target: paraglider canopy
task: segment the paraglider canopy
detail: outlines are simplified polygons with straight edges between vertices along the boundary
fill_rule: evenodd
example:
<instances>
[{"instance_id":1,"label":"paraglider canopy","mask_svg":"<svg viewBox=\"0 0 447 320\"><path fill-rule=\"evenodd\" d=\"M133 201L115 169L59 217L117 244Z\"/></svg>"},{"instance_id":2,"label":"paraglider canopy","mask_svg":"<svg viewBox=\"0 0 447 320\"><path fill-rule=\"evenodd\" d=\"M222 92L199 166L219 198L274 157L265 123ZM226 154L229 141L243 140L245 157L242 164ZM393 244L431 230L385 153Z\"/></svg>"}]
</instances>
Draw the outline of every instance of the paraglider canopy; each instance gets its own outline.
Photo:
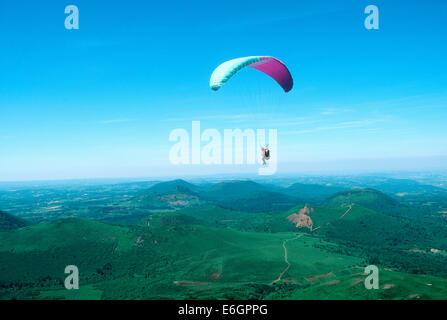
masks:
<instances>
[{"instance_id":1,"label":"paraglider canopy","mask_svg":"<svg viewBox=\"0 0 447 320\"><path fill-rule=\"evenodd\" d=\"M283 88L285 92L289 92L293 86L293 79L287 67L279 60L270 56L253 56L240 58L227 61L218 66L211 75L210 84L211 89L216 91L224 84L235 74L240 70L246 67L254 68L270 76Z\"/></svg>"}]
</instances>

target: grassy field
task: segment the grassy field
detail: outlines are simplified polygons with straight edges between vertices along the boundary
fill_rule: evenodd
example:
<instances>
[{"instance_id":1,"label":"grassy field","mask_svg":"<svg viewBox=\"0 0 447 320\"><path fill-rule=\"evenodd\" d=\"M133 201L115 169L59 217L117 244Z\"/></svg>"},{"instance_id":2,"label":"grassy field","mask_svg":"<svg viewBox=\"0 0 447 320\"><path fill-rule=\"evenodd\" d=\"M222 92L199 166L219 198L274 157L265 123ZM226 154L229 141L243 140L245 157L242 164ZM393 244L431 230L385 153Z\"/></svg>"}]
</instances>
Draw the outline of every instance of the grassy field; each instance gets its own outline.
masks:
<instances>
[{"instance_id":1,"label":"grassy field","mask_svg":"<svg viewBox=\"0 0 447 320\"><path fill-rule=\"evenodd\" d=\"M314 299L339 298L348 299L377 298L403 299L415 294L422 297L435 299L445 297L446 280L431 276L412 275L393 271L383 271L382 283L392 285L388 290L373 294L364 288L362 282L365 277L363 273L364 259L338 252L338 245L309 234L284 232L280 233L244 232L231 229L179 223L158 225L154 222L152 226L125 227L75 219L68 219L0 233L0 257L3 262L0 268L1 297L5 299L11 298L64 299L130 299L237 298ZM70 264L78 265L81 276L80 291L68 291L63 289L64 267ZM287 263L284 257L287 248ZM282 274L281 281L275 281Z\"/></svg>"},{"instance_id":2,"label":"grassy field","mask_svg":"<svg viewBox=\"0 0 447 320\"><path fill-rule=\"evenodd\" d=\"M64 218L0 232L0 299L447 299L447 230L444 225L425 217L409 218L404 213L406 206L375 190L366 189L339 192L318 204L290 204L287 197L274 197L285 210L262 209L267 202L255 200L265 194L267 187L243 181L232 183L220 183L210 187L197 187L176 179L176 181L152 186L146 191L134 187L134 195L116 204L118 208L126 206L131 213L111 210L110 198L104 203L107 215L98 220L79 218ZM77 265L80 273L80 290L69 291L64 288L65 270L66 265ZM223 201L225 192L236 202L243 201L235 191L246 188L251 191L245 195L251 199L239 207L252 206L248 211L221 206L214 200ZM366 290L364 268L371 263L380 268L380 290ZM16 221L13 216L5 215L4 225L14 226ZM158 209L144 202L155 198ZM299 185L286 191L303 190L303 185ZM274 187L271 192L276 193L280 187Z\"/></svg>"}]
</instances>

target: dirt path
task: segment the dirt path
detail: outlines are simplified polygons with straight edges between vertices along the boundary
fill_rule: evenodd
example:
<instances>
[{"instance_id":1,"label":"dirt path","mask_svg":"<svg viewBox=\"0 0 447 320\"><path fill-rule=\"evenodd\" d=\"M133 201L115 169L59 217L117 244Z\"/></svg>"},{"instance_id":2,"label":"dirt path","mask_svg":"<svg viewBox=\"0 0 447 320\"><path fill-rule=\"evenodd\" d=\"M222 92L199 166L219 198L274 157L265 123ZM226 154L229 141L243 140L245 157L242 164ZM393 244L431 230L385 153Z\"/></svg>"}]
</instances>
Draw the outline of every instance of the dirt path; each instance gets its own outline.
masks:
<instances>
[{"instance_id":1,"label":"dirt path","mask_svg":"<svg viewBox=\"0 0 447 320\"><path fill-rule=\"evenodd\" d=\"M338 218L339 219L341 219L352 210L354 204L351 204L347 210L343 215Z\"/></svg>"},{"instance_id":2,"label":"dirt path","mask_svg":"<svg viewBox=\"0 0 447 320\"><path fill-rule=\"evenodd\" d=\"M296 237L290 239L284 240L282 245L284 249L284 260L287 265L287 266L281 273L278 278L271 283L272 284L274 284L282 280L282 278L287 271L289 270L291 265L289 261L288 260L288 254L286 244L287 242L295 240L303 236L301 235L296 235Z\"/></svg>"},{"instance_id":3,"label":"dirt path","mask_svg":"<svg viewBox=\"0 0 447 320\"><path fill-rule=\"evenodd\" d=\"M284 240L282 245L284 249L284 260L287 265L287 266L280 274L278 278L271 283L272 285L282 280L282 278L290 268L291 266L290 262L288 260L288 254L286 244L287 242L295 240L301 237L302 237L302 235L298 235L295 237L290 239ZM354 203L352 203L344 213L339 217L336 219L338 220L342 219L344 217L352 210ZM320 226L312 230L312 232L317 230L322 227ZM331 224L331 222L329 222L325 225L327 225Z\"/></svg>"},{"instance_id":4,"label":"dirt path","mask_svg":"<svg viewBox=\"0 0 447 320\"><path fill-rule=\"evenodd\" d=\"M337 220L339 220L346 216L352 209L354 205L354 203L352 203L344 213L339 217L335 220L327 223L323 226L328 226L329 225L333 222ZM312 229L314 230L310 230L313 232L321 228L322 226L317 226L319 227Z\"/></svg>"}]
</instances>

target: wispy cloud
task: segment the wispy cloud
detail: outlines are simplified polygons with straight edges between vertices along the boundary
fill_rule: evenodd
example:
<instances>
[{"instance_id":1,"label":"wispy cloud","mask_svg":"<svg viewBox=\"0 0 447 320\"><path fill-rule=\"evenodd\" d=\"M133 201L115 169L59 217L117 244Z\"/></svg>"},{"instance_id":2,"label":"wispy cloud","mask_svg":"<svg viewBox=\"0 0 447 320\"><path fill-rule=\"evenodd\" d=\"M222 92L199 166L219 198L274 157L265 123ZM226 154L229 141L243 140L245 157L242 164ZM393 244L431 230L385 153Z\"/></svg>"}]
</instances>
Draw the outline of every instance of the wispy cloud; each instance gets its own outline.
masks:
<instances>
[{"instance_id":1,"label":"wispy cloud","mask_svg":"<svg viewBox=\"0 0 447 320\"><path fill-rule=\"evenodd\" d=\"M321 126L313 128L296 130L286 131L288 132L281 132L284 134L304 134L324 131L339 130L357 128L365 128L369 127L374 124L385 121L385 119L366 119L368 120L347 121L334 124L325 126Z\"/></svg>"},{"instance_id":2,"label":"wispy cloud","mask_svg":"<svg viewBox=\"0 0 447 320\"><path fill-rule=\"evenodd\" d=\"M320 111L320 115L328 116L331 115L336 115L351 112L355 111L353 109L345 108L326 108Z\"/></svg>"},{"instance_id":3,"label":"wispy cloud","mask_svg":"<svg viewBox=\"0 0 447 320\"><path fill-rule=\"evenodd\" d=\"M123 43L122 41L112 40L108 40L102 39L104 40L99 40L93 39L95 40L85 40L73 42L72 45L75 47L87 49L92 48L101 48L122 45Z\"/></svg>"},{"instance_id":4,"label":"wispy cloud","mask_svg":"<svg viewBox=\"0 0 447 320\"><path fill-rule=\"evenodd\" d=\"M418 95L412 95L393 98L367 101L362 103L357 104L353 107L358 110L362 110L374 108L391 109L395 111L401 109L410 110L410 109L414 110L422 108L426 109L431 108L445 108L447 104L447 96L443 95L420 94Z\"/></svg>"},{"instance_id":5,"label":"wispy cloud","mask_svg":"<svg viewBox=\"0 0 447 320\"><path fill-rule=\"evenodd\" d=\"M258 114L259 115L247 114L239 114L233 115L235 114L227 115L222 114L220 115L208 115L204 116L202 115L198 116L194 116L179 118L170 118L163 120L166 121L182 121L203 120L219 120L226 121L245 120L249 120L253 119L257 116L261 116Z\"/></svg>"},{"instance_id":6,"label":"wispy cloud","mask_svg":"<svg viewBox=\"0 0 447 320\"><path fill-rule=\"evenodd\" d=\"M283 115L259 114L234 114L206 115L177 118L170 118L161 121L196 121L212 120L235 123L242 122L252 123L254 122L261 123L270 127L290 127L288 128L310 126L318 124L327 123L327 125L314 128L289 131L286 133L302 133L327 130L359 127L363 127L373 123L379 122L379 120L371 120L348 121L342 122L332 125L330 123L330 117L322 117L322 112L326 112L325 115L339 115L337 114L352 111L349 109L333 109L321 111L313 115L300 117L288 117Z\"/></svg>"},{"instance_id":7,"label":"wispy cloud","mask_svg":"<svg viewBox=\"0 0 447 320\"><path fill-rule=\"evenodd\" d=\"M136 119L124 118L122 119L113 119L103 120L99 121L99 123L104 124L109 124L122 123L133 122L138 120Z\"/></svg>"},{"instance_id":8,"label":"wispy cloud","mask_svg":"<svg viewBox=\"0 0 447 320\"><path fill-rule=\"evenodd\" d=\"M315 117L299 117L295 118L290 118L274 119L270 119L269 123L269 126L274 127L292 127L297 126L310 125L318 123L326 122L327 120Z\"/></svg>"}]
</instances>

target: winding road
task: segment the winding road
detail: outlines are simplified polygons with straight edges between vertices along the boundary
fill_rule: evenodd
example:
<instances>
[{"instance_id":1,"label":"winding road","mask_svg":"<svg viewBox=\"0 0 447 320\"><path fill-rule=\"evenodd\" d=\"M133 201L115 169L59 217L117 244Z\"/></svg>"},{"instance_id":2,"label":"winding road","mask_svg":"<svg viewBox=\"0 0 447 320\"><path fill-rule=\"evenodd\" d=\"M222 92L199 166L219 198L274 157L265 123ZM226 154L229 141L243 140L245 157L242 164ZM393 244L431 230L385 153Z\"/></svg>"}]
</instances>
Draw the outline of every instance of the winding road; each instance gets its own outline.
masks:
<instances>
[{"instance_id":1,"label":"winding road","mask_svg":"<svg viewBox=\"0 0 447 320\"><path fill-rule=\"evenodd\" d=\"M281 273L278 278L271 283L272 284L274 284L282 280L282 278L284 275L289 269L291 265L289 261L288 260L288 254L286 244L287 242L295 240L303 236L304 235L300 234L295 237L290 239L284 240L282 245L284 249L284 259L287 265L287 266Z\"/></svg>"}]
</instances>

